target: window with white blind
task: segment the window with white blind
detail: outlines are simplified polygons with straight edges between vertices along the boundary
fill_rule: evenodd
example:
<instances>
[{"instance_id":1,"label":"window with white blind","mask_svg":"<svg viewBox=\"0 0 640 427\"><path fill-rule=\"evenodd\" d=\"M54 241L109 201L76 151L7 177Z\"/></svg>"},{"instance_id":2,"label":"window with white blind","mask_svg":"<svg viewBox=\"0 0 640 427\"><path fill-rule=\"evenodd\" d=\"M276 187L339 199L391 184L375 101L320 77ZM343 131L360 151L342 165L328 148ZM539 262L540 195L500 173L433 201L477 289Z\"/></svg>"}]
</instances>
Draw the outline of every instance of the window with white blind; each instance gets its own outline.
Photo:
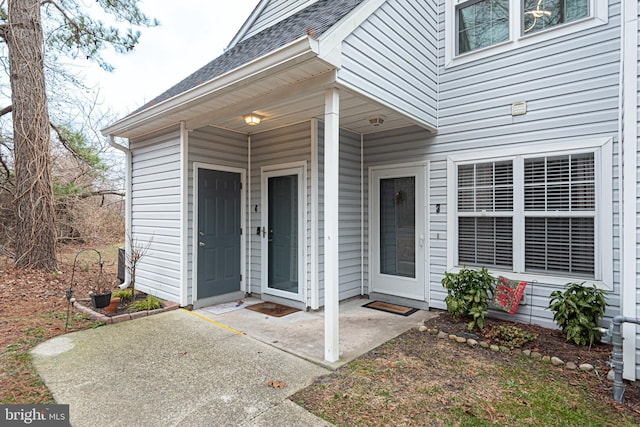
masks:
<instances>
[{"instance_id":1,"label":"window with white blind","mask_svg":"<svg viewBox=\"0 0 640 427\"><path fill-rule=\"evenodd\" d=\"M448 254L450 268L466 266L486 267L495 272L502 272L527 279L532 275L544 274L553 283L565 283L569 280L593 280L611 284L613 267L612 252L612 220L611 181L603 171L611 175L611 140L598 142L567 144L567 150L540 154L519 152L515 149L504 150L503 157L469 158L473 154L456 156L449 159L449 186L448 199L453 209L449 212L448 221L452 245Z\"/></svg>"}]
</instances>

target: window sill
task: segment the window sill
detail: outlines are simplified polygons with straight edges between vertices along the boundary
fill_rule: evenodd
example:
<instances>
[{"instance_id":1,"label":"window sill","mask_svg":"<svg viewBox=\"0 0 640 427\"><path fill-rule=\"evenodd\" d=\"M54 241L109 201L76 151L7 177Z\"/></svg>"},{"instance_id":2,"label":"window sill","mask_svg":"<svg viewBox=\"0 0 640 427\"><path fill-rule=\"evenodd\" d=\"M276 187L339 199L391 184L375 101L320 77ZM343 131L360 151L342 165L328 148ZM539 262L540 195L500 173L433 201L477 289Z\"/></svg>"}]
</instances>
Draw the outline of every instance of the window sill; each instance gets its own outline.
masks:
<instances>
[{"instance_id":1,"label":"window sill","mask_svg":"<svg viewBox=\"0 0 640 427\"><path fill-rule=\"evenodd\" d=\"M597 288L609 291L613 291L613 286L601 280L591 279L583 277L577 277L549 275L538 273L516 273L511 271L488 269L489 273L495 277L502 276L510 280L525 281L529 283L534 283L560 287L564 286L568 283L580 283L584 282L587 285L595 284ZM459 266L448 268L448 272L453 273L457 273L463 268ZM479 269L480 267L470 266L466 268Z\"/></svg>"},{"instance_id":2,"label":"window sill","mask_svg":"<svg viewBox=\"0 0 640 427\"><path fill-rule=\"evenodd\" d=\"M446 41L445 58L445 69L476 61L537 43L543 42L551 39L558 38L609 23L606 14L602 17L599 13L594 16L572 22L531 34L523 35L519 36L514 39L491 46L458 55L453 54L455 43L453 39Z\"/></svg>"}]
</instances>

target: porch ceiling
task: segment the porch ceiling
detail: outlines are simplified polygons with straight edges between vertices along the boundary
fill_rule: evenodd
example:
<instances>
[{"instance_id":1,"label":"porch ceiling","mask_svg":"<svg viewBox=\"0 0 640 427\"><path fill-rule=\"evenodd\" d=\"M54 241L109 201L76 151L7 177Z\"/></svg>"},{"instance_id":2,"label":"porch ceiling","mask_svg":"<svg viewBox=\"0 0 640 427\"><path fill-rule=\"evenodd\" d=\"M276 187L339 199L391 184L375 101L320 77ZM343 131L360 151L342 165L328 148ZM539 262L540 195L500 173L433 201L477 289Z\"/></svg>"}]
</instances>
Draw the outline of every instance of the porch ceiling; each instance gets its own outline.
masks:
<instances>
[{"instance_id":1,"label":"porch ceiling","mask_svg":"<svg viewBox=\"0 0 640 427\"><path fill-rule=\"evenodd\" d=\"M159 110L157 114L148 114L142 119L129 126L120 126L114 136L134 138L176 125L184 121L188 129L195 129L207 126L216 126L245 134L262 132L315 118L323 119L325 107L325 90L329 87L340 87L340 83L336 80L336 71L334 66L316 57L302 56L274 67L218 86L213 89L192 97L186 102ZM403 115L364 96L342 88L340 102L340 127L359 133L366 134L415 124ZM253 112L265 117L261 124L253 127L247 125L241 116ZM383 115L385 119L382 126L373 126L368 122L371 115Z\"/></svg>"}]
</instances>

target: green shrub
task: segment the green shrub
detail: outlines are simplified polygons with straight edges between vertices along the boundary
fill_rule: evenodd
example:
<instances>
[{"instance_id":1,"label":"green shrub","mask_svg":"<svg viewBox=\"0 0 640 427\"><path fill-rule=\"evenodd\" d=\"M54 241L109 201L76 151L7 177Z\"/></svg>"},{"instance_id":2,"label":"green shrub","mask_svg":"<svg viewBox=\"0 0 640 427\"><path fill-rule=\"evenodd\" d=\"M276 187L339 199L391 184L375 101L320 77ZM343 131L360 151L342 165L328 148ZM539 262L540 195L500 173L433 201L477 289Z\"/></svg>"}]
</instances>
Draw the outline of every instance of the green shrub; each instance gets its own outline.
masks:
<instances>
[{"instance_id":1,"label":"green shrub","mask_svg":"<svg viewBox=\"0 0 640 427\"><path fill-rule=\"evenodd\" d=\"M535 341L536 336L516 326L510 325L497 325L484 333L485 337L494 340L499 344L507 346L511 348L518 348L529 342Z\"/></svg>"},{"instance_id":2,"label":"green shrub","mask_svg":"<svg viewBox=\"0 0 640 427\"><path fill-rule=\"evenodd\" d=\"M445 299L448 311L455 319L464 316L471 316L472 320L468 324L468 330L472 331L476 325L481 329L485 326L485 317L488 311L489 301L489 294L494 292L495 284L495 278L489 274L486 268L482 268L481 271L464 268L457 273L446 273L441 283L447 290L448 295Z\"/></svg>"},{"instance_id":3,"label":"green shrub","mask_svg":"<svg viewBox=\"0 0 640 427\"><path fill-rule=\"evenodd\" d=\"M580 284L574 283L565 284L568 288L563 292L559 291L552 292L549 307L554 313L554 321L560 326L568 341L573 341L579 345L593 344L593 342L600 340L601 334L598 324L599 320L603 318L606 309L605 292L594 285L585 287L584 282Z\"/></svg>"},{"instance_id":4,"label":"green shrub","mask_svg":"<svg viewBox=\"0 0 640 427\"><path fill-rule=\"evenodd\" d=\"M117 297L124 301L128 301L128 300L132 299L133 290L131 288L127 288L127 289L117 291L112 294L112 297Z\"/></svg>"},{"instance_id":5,"label":"green shrub","mask_svg":"<svg viewBox=\"0 0 640 427\"><path fill-rule=\"evenodd\" d=\"M152 310L157 309L161 307L161 303L159 299L152 295L148 295L144 300L137 301L131 304L129 307L131 310L136 311Z\"/></svg>"}]
</instances>

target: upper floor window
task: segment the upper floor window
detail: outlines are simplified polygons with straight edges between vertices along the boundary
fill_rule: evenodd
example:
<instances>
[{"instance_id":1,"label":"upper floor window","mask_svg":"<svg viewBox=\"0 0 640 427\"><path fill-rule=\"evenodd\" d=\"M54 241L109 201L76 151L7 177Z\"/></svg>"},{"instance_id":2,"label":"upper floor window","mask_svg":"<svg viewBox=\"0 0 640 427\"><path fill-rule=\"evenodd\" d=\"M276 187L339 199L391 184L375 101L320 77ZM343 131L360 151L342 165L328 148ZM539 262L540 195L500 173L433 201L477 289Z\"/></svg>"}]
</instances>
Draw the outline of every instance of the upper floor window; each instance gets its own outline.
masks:
<instances>
[{"instance_id":1,"label":"upper floor window","mask_svg":"<svg viewBox=\"0 0 640 427\"><path fill-rule=\"evenodd\" d=\"M445 18L445 66L455 65L486 56L582 30L607 23L608 17L608 7L607 0L446 0Z\"/></svg>"},{"instance_id":2,"label":"upper floor window","mask_svg":"<svg viewBox=\"0 0 640 427\"><path fill-rule=\"evenodd\" d=\"M457 5L457 18L458 26L457 31L458 53L464 53L495 44L509 39L509 0L472 0Z\"/></svg>"},{"instance_id":3,"label":"upper floor window","mask_svg":"<svg viewBox=\"0 0 640 427\"><path fill-rule=\"evenodd\" d=\"M523 29L522 34L534 33L555 26L575 21L589 16L589 0L524 0Z\"/></svg>"}]
</instances>

